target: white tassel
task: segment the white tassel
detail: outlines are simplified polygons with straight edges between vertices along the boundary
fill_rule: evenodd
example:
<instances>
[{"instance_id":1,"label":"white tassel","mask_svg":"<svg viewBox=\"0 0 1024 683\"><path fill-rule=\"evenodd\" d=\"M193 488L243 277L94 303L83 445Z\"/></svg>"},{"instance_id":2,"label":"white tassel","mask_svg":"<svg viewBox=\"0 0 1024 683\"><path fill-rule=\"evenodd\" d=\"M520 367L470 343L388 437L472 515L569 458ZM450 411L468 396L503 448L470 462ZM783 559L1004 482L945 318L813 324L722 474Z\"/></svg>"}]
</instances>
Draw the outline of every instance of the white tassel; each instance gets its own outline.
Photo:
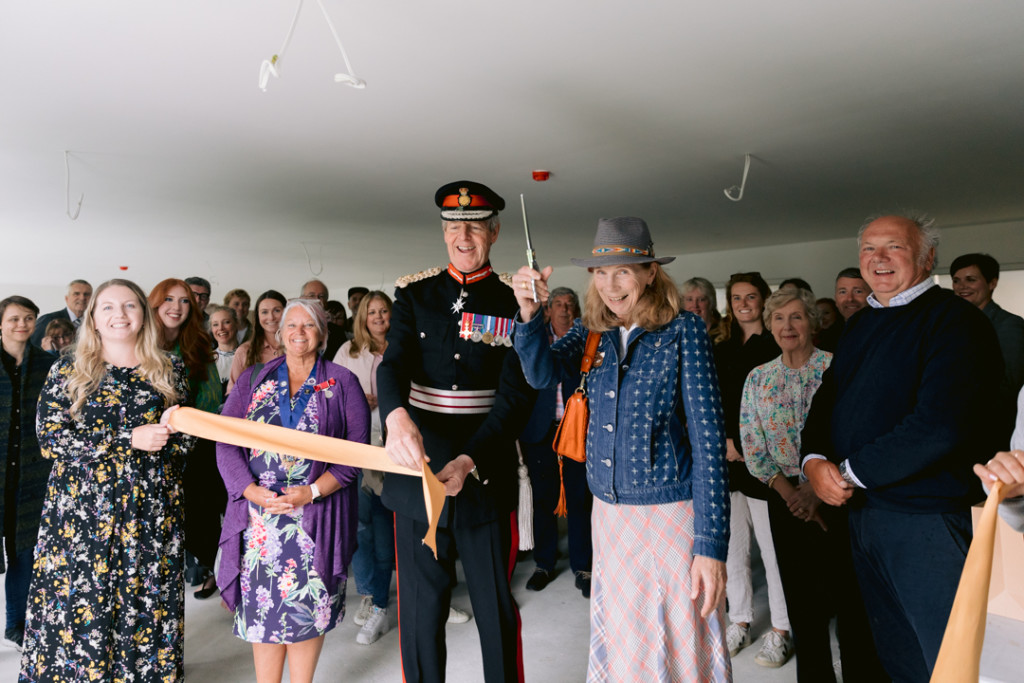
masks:
<instances>
[{"instance_id":1,"label":"white tassel","mask_svg":"<svg viewBox=\"0 0 1024 683\"><path fill-rule=\"evenodd\" d=\"M522 451L519 442L515 441L518 455L519 496L518 513L519 539L519 551L527 551L533 549L534 545L533 522L533 507L532 490L527 467L524 462Z\"/></svg>"}]
</instances>

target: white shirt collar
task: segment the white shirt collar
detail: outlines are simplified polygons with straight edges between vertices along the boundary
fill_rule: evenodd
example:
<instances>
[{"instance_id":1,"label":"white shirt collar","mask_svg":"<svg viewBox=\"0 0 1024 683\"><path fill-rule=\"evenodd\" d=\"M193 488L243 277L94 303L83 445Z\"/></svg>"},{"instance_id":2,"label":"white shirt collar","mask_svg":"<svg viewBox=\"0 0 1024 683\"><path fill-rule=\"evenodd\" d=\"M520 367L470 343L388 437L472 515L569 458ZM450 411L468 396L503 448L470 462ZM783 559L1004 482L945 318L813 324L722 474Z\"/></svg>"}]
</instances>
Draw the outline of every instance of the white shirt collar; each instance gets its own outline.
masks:
<instances>
[{"instance_id":1,"label":"white shirt collar","mask_svg":"<svg viewBox=\"0 0 1024 683\"><path fill-rule=\"evenodd\" d=\"M903 306L910 303L932 287L937 286L930 276L921 282L897 294L890 298L888 307L879 302L873 293L868 296L867 303L873 308L888 308Z\"/></svg>"}]
</instances>

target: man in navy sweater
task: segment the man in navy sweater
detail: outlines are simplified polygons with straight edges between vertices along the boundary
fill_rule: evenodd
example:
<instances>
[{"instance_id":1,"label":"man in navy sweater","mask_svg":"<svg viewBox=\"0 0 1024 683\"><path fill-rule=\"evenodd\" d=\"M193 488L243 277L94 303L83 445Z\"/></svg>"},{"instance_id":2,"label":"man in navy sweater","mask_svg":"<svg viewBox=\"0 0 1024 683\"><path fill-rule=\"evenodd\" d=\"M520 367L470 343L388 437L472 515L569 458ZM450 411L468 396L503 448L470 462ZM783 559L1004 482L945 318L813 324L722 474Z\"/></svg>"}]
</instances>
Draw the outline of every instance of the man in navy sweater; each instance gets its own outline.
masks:
<instances>
[{"instance_id":1,"label":"man in navy sweater","mask_svg":"<svg viewBox=\"0 0 1024 683\"><path fill-rule=\"evenodd\" d=\"M851 316L830 368L816 394L802 435L803 469L821 500L833 505L850 504L849 520L853 561L880 658L895 681L927 681L934 666L972 534L969 506L982 496L970 468L991 456L995 435L990 400L996 393L1002 372L998 342L991 324L978 309L936 285L931 278L939 235L930 218L888 215L868 221L859 232L860 272L872 290L868 307Z\"/></svg>"}]
</instances>

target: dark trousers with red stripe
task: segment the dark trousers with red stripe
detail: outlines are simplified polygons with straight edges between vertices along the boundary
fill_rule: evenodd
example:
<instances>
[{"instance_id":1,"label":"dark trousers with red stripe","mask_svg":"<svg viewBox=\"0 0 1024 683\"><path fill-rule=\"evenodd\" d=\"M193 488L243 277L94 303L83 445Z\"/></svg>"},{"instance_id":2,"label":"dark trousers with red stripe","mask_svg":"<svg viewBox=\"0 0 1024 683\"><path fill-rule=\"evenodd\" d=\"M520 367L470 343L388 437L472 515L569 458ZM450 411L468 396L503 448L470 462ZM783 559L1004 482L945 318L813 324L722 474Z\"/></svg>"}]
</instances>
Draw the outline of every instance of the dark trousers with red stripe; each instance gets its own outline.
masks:
<instances>
[{"instance_id":1,"label":"dark trousers with red stripe","mask_svg":"<svg viewBox=\"0 0 1024 683\"><path fill-rule=\"evenodd\" d=\"M523 670L519 611L509 590L518 542L516 518L514 512L506 519L467 528L438 528L437 533L438 559L421 541L427 530L426 524L397 513L395 517L399 623L403 678L406 683L440 683L445 680L446 658L445 627L449 612L452 588L455 584L455 557L461 560L482 649L484 680L488 683L511 683L523 680Z\"/></svg>"}]
</instances>

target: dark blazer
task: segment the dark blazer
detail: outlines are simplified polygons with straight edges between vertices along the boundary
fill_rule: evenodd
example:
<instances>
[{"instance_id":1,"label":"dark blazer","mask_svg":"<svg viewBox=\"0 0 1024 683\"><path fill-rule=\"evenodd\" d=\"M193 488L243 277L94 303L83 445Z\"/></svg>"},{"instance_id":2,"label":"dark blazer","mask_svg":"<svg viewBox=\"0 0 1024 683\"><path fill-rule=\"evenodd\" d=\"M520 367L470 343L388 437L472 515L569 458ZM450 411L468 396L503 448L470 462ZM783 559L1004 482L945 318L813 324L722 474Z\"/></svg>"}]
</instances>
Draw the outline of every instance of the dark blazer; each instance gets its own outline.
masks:
<instances>
[{"instance_id":1,"label":"dark blazer","mask_svg":"<svg viewBox=\"0 0 1024 683\"><path fill-rule=\"evenodd\" d=\"M1007 450L1016 419L1017 397L1024 383L1024 319L1003 309L992 300L981 310L992 323L997 336L1004 364L1004 374L1000 384L998 405L994 407L1000 415L997 428L1000 434L999 450Z\"/></svg>"},{"instance_id":2,"label":"dark blazer","mask_svg":"<svg viewBox=\"0 0 1024 683\"><path fill-rule=\"evenodd\" d=\"M36 346L41 346L42 339L45 335L45 329L49 322L55 319L60 319L71 320L66 307L56 311L45 314L39 317L36 322L36 326L31 338L31 343Z\"/></svg>"},{"instance_id":3,"label":"dark blazer","mask_svg":"<svg viewBox=\"0 0 1024 683\"><path fill-rule=\"evenodd\" d=\"M20 369L20 406L12 405L13 387L6 371L0 366L0 462L6 465L9 455L9 436L15 407L20 417L20 448L18 485L13 500L6 499L6 466L0 467L0 518L2 518L6 504L16 506L16 522L14 538L15 552L19 553L35 546L52 461L42 455L37 437L36 420L38 400L51 366L57 357L29 343L26 348ZM0 551L0 571L4 571L6 554Z\"/></svg>"}]
</instances>

